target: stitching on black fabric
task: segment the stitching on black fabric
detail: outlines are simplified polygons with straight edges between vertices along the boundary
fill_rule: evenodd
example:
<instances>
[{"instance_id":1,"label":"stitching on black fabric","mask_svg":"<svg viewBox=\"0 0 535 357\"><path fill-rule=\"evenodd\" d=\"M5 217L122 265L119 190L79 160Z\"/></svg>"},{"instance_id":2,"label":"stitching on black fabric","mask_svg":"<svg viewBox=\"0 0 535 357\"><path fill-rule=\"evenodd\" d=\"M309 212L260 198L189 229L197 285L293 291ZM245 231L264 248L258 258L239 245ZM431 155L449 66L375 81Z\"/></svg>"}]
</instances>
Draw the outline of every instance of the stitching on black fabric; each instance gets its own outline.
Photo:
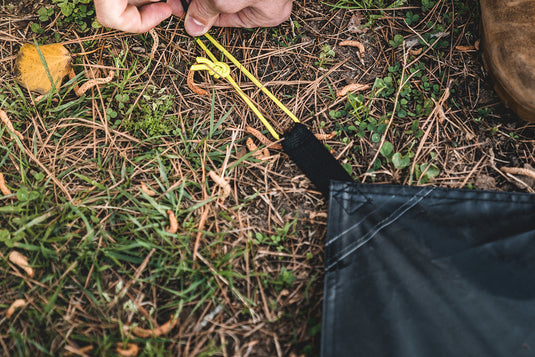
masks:
<instances>
[{"instance_id":1,"label":"stitching on black fabric","mask_svg":"<svg viewBox=\"0 0 535 357\"><path fill-rule=\"evenodd\" d=\"M351 244L345 246L343 250L339 252L335 256L335 261L328 265L325 269L327 271L333 268L337 264L351 255L374 238L376 234L388 226L395 222L407 212L411 210L435 190L433 187L425 188L425 187L420 190L421 195L412 195L412 198L399 207L375 225L367 234ZM360 221L334 237L334 239L330 240L331 243L337 240L345 234L353 230L360 225ZM416 202L411 202L413 198Z\"/></svg>"},{"instance_id":2,"label":"stitching on black fabric","mask_svg":"<svg viewBox=\"0 0 535 357\"><path fill-rule=\"evenodd\" d=\"M477 198L457 197L435 196L426 197L428 198L441 199L470 201L493 202L515 203L530 204L535 204L535 195L531 196L530 194L524 193L513 192L509 193L501 192L491 192L491 194L495 194L506 197L512 195L523 200L520 201L514 201L510 199L506 200L494 199L491 198L487 199ZM369 191L365 191L360 188L360 192L364 195L366 193L369 195L386 196L390 196L394 195L402 197L412 197L418 193L413 194L395 193L388 193ZM466 194L477 194L477 192L487 193L490 191L467 191ZM465 193L462 191L448 191L450 192L461 193ZM344 191L342 190L335 190L335 194ZM435 193L441 193L441 191L435 191Z\"/></svg>"}]
</instances>

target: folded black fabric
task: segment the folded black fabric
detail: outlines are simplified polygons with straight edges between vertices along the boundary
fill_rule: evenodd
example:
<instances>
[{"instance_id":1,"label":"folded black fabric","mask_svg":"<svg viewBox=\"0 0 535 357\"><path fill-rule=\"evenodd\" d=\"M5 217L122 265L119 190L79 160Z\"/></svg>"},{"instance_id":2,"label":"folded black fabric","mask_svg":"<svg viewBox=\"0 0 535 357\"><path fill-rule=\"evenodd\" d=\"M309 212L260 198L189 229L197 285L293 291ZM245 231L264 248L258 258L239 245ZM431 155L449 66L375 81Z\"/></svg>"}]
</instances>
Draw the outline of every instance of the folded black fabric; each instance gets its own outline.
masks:
<instances>
[{"instance_id":1,"label":"folded black fabric","mask_svg":"<svg viewBox=\"0 0 535 357\"><path fill-rule=\"evenodd\" d=\"M448 357L535 356L535 196L527 194L381 185L370 185L336 182L331 185L326 252L324 306L322 332L322 357L358 356L371 357Z\"/></svg>"}]
</instances>

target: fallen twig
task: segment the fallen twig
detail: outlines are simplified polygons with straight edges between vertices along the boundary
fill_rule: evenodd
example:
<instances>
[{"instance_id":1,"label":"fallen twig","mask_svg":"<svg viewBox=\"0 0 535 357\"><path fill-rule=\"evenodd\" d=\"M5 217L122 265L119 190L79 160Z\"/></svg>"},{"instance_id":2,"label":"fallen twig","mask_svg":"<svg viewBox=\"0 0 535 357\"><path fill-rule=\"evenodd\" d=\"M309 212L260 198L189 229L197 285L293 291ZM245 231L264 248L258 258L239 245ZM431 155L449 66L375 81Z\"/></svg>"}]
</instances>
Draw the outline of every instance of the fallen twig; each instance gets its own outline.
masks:
<instances>
[{"instance_id":1,"label":"fallen twig","mask_svg":"<svg viewBox=\"0 0 535 357\"><path fill-rule=\"evenodd\" d=\"M24 138L22 134L15 129L14 129L13 125L8 116L6 112L0 109L0 118L2 121L6 126L11 133L15 135L21 140L25 139Z\"/></svg>"},{"instance_id":2,"label":"fallen twig","mask_svg":"<svg viewBox=\"0 0 535 357\"><path fill-rule=\"evenodd\" d=\"M524 176L529 177L535 180L535 170L526 168L503 167L502 167L500 170L506 173L514 175L520 175Z\"/></svg>"}]
</instances>

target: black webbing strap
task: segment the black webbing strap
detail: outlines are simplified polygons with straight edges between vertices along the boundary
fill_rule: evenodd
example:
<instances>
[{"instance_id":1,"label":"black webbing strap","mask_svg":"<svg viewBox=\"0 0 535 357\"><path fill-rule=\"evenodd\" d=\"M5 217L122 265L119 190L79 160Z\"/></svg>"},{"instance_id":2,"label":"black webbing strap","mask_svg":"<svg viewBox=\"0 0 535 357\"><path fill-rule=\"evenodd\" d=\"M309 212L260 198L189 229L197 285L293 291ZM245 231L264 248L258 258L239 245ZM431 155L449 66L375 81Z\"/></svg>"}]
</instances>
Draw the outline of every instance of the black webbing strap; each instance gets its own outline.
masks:
<instances>
[{"instance_id":1,"label":"black webbing strap","mask_svg":"<svg viewBox=\"0 0 535 357\"><path fill-rule=\"evenodd\" d=\"M306 126L300 123L296 123L289 131L284 134L284 139L282 142L283 149L302 171L323 194L327 198L329 195L329 186L331 180L346 181L353 181L347 172L331 154L321 142L308 130Z\"/></svg>"}]
</instances>

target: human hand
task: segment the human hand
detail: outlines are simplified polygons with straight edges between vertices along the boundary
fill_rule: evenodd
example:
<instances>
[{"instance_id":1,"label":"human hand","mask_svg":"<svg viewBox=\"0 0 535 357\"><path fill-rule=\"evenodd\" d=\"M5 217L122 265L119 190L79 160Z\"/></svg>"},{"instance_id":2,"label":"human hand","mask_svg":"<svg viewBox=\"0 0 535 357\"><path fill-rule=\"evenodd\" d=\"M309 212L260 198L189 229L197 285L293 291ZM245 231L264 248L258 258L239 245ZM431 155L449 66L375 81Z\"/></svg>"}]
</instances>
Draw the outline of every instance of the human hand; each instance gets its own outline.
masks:
<instances>
[{"instance_id":1,"label":"human hand","mask_svg":"<svg viewBox=\"0 0 535 357\"><path fill-rule=\"evenodd\" d=\"M170 0L166 2L159 2L159 0L94 0L95 8L97 16L97 20L104 26L113 28L128 32L143 33L148 31L173 14L183 17L185 13L179 0Z\"/></svg>"},{"instance_id":2,"label":"human hand","mask_svg":"<svg viewBox=\"0 0 535 357\"><path fill-rule=\"evenodd\" d=\"M289 18L292 7L292 0L273 0L269 1L261 0L192 0L185 18L185 27L187 32L193 36L200 36L207 32L212 26L227 27L243 27L247 28L260 27L269 27L278 25ZM173 13L178 16L183 16L183 11L181 5L179 10Z\"/></svg>"}]
</instances>

